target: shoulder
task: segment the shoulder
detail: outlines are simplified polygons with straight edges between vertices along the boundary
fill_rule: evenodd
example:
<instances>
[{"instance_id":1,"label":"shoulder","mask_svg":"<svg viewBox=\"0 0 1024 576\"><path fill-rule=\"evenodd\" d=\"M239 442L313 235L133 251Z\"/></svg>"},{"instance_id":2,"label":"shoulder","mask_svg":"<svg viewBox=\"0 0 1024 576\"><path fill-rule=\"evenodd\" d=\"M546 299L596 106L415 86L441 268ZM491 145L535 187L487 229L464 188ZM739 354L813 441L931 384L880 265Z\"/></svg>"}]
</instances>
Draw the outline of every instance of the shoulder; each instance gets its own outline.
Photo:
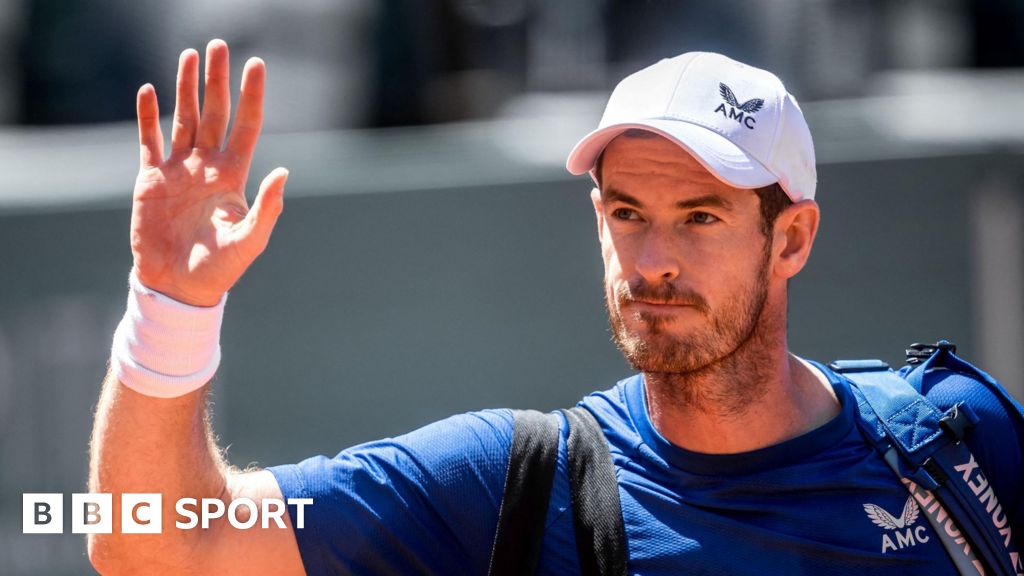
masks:
<instances>
[{"instance_id":1,"label":"shoulder","mask_svg":"<svg viewBox=\"0 0 1024 576\"><path fill-rule=\"evenodd\" d=\"M638 374L619 381L612 388L587 395L578 404L591 412L601 427L617 465L622 465L622 459L628 459L632 457L635 447L642 442L637 426L637 419L644 410L642 398L643 394L642 376Z\"/></svg>"},{"instance_id":2,"label":"shoulder","mask_svg":"<svg viewBox=\"0 0 1024 576\"><path fill-rule=\"evenodd\" d=\"M513 415L510 409L491 409L454 415L392 439L387 439L351 448L348 452L379 451L390 452L429 467L444 469L453 467L499 467L504 472L513 433Z\"/></svg>"},{"instance_id":3,"label":"shoulder","mask_svg":"<svg viewBox=\"0 0 1024 576\"><path fill-rule=\"evenodd\" d=\"M595 417L605 430L606 434L609 432L624 433L623 426L632 429L632 420L629 408L629 396L634 395L638 390L642 392L642 376L638 374L619 381L612 388L591 393L583 398L577 405L587 408Z\"/></svg>"},{"instance_id":4,"label":"shoulder","mask_svg":"<svg viewBox=\"0 0 1024 576\"><path fill-rule=\"evenodd\" d=\"M319 491L329 491L333 488L350 487L354 481L377 482L396 486L398 482L424 491L453 486L468 477L483 481L485 487L492 488L497 476L503 481L512 435L513 419L511 410L495 409L454 415L400 436L373 441L345 449L332 458L316 455L293 466L303 478L302 484L309 490L316 486Z\"/></svg>"}]
</instances>

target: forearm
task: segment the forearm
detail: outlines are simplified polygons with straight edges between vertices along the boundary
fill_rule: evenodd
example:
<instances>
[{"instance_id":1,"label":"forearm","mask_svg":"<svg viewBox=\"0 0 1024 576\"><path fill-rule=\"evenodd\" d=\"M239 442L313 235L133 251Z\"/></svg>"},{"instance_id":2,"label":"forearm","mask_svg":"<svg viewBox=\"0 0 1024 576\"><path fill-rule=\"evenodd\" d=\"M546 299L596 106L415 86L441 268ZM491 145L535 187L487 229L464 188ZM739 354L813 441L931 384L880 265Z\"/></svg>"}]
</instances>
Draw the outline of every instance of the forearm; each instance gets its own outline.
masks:
<instances>
[{"instance_id":1,"label":"forearm","mask_svg":"<svg viewBox=\"0 0 1024 576\"><path fill-rule=\"evenodd\" d=\"M89 558L103 574L196 574L301 573L302 566L286 514L276 529L256 530L233 529L223 516L199 529L177 529L179 499L220 499L226 507L234 497L257 501L282 498L280 489L272 473L234 474L225 464L210 430L206 400L208 383L220 362L219 336L225 295L265 247L282 208L287 169L277 168L264 179L250 209L244 189L262 121L265 64L257 58L249 59L243 71L241 92L230 138L225 142L231 107L228 47L218 39L208 44L203 112L198 109L199 57L195 50L185 50L180 57L170 157L166 155L155 88L149 83L140 88L136 101L139 131L140 169L134 186L130 235L133 263L126 314L114 335L111 366L98 402L90 450L89 491L112 495L112 534L89 535ZM150 493L162 496L160 534L122 534L120 496L126 493ZM243 505L235 516L246 521Z\"/></svg>"},{"instance_id":2,"label":"forearm","mask_svg":"<svg viewBox=\"0 0 1024 576\"><path fill-rule=\"evenodd\" d=\"M109 567L111 572L123 573L143 571L152 574L161 567L190 566L192 553L202 542L204 530L175 530L175 504L179 498L227 498L227 469L211 431L206 403L207 386L175 398L156 398L143 395L120 383L108 372L98 403L90 448L89 490L93 492L113 494L113 533L91 535L89 539L89 556L98 568ZM158 493L162 495L162 530L160 535L121 534L119 497L123 493Z\"/></svg>"}]
</instances>

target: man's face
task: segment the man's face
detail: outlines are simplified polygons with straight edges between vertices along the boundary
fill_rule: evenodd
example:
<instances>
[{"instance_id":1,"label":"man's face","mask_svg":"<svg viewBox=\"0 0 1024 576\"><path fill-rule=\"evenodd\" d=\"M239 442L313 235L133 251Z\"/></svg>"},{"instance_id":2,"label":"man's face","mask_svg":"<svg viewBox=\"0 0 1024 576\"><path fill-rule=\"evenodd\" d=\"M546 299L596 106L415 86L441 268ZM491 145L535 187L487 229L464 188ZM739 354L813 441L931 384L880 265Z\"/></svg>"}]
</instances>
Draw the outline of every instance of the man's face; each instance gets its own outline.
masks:
<instances>
[{"instance_id":1,"label":"man's face","mask_svg":"<svg viewBox=\"0 0 1024 576\"><path fill-rule=\"evenodd\" d=\"M635 369L649 373L684 373L706 368L729 356L753 336L768 297L771 244L761 230L760 202L754 191L731 188L714 177L686 151L664 138L619 136L604 151L600 194L593 194L605 267L605 298L615 342Z\"/></svg>"}]
</instances>

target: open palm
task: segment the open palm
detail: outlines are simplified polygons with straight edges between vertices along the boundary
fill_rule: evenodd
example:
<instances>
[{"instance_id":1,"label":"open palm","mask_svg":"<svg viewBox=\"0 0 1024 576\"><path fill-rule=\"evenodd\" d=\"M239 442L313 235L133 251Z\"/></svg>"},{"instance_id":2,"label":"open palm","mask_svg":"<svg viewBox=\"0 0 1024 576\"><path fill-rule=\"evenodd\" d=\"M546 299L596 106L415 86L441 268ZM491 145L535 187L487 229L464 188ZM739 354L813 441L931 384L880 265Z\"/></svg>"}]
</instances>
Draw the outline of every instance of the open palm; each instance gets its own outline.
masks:
<instances>
[{"instance_id":1,"label":"open palm","mask_svg":"<svg viewBox=\"0 0 1024 576\"><path fill-rule=\"evenodd\" d=\"M258 58L249 59L244 69L237 114L227 146L222 149L230 116L229 59L228 46L218 39L207 46L204 104L200 115L198 97L199 54L194 50L183 51L179 63L176 101L170 154L165 158L155 89L148 83L139 90L137 104L140 144L140 171L135 185L131 226L131 243L136 273L142 284L187 304L207 306L215 305L264 249L283 206L283 191L288 172L280 167L264 178L251 210L245 198L245 187L253 153L261 128L266 65Z\"/></svg>"}]
</instances>

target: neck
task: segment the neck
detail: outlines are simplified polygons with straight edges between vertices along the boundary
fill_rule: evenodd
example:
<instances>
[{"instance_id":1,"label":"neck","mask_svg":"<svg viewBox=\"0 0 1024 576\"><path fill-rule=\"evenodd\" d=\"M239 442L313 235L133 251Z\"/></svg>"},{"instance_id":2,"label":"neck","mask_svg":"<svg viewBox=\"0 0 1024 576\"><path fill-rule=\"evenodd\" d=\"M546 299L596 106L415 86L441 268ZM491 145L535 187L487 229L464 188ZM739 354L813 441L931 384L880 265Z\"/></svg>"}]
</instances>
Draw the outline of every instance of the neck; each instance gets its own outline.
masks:
<instances>
[{"instance_id":1,"label":"neck","mask_svg":"<svg viewBox=\"0 0 1024 576\"><path fill-rule=\"evenodd\" d=\"M753 334L730 354L710 365L689 373L644 373L646 401L652 422L661 435L677 446L696 452L722 454L750 451L780 443L823 425L839 413L839 403L831 386L822 375L787 350L785 334L785 305L777 314L761 318Z\"/></svg>"}]
</instances>

